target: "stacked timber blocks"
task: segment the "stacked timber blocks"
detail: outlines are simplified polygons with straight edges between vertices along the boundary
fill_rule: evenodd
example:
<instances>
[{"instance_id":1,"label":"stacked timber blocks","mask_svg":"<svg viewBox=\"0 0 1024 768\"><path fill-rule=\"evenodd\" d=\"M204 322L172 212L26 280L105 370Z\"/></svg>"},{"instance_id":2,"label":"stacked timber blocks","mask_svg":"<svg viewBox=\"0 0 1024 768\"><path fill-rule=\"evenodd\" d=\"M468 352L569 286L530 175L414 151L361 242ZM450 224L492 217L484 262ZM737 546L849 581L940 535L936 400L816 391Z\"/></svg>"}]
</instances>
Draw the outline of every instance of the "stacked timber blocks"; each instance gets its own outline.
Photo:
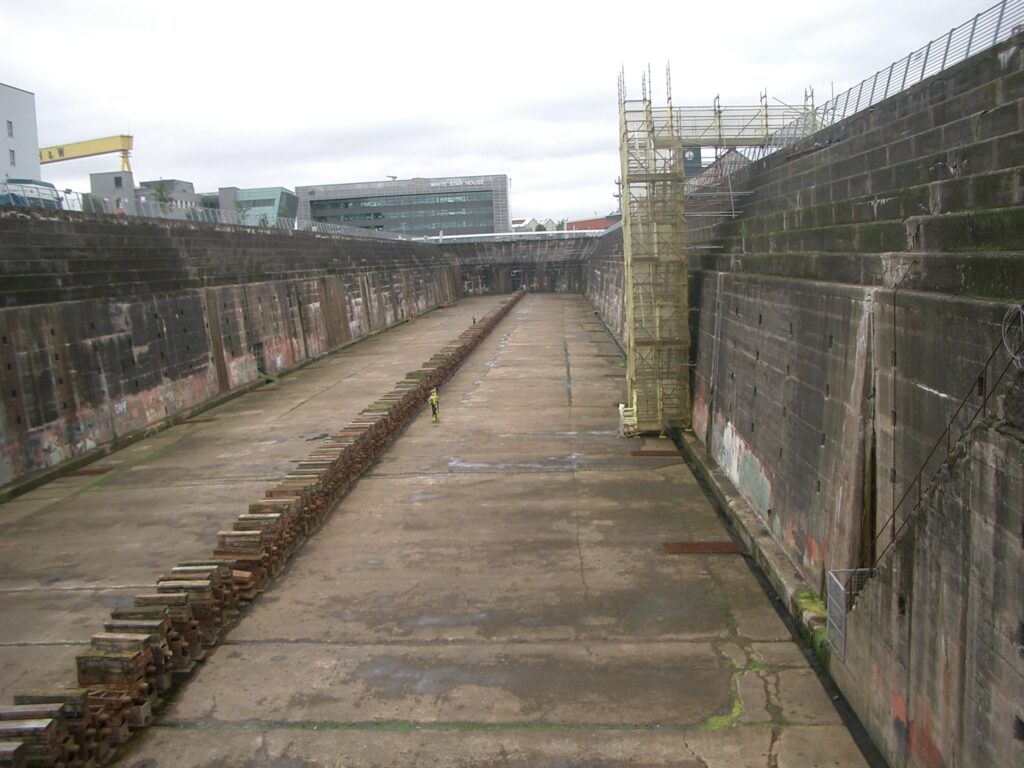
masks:
<instances>
[{"instance_id":1,"label":"stacked timber blocks","mask_svg":"<svg viewBox=\"0 0 1024 768\"><path fill-rule=\"evenodd\" d=\"M101 631L92 636L89 648L76 655L78 688L18 693L13 706L0 707L0 767L86 768L105 764L133 732L148 726L179 683L188 676L248 606L283 569L292 555L323 522L330 511L422 408L432 389L446 382L521 296L521 292L510 297L362 411L351 423L323 440L320 445L259 500L248 504L229 530L220 530L210 556L181 561L160 577L152 587L134 597L134 606L114 610Z\"/></svg>"}]
</instances>

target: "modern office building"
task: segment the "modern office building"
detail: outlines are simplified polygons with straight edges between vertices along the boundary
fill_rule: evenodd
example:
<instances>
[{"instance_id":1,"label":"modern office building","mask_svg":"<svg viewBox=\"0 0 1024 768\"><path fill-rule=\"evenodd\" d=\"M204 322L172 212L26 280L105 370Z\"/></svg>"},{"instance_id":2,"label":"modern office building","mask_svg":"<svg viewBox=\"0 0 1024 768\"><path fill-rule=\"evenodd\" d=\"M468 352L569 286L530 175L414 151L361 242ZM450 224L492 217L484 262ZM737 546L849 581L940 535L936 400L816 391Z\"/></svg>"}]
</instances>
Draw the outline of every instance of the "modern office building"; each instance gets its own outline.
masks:
<instances>
[{"instance_id":1,"label":"modern office building","mask_svg":"<svg viewBox=\"0 0 1024 768\"><path fill-rule=\"evenodd\" d=\"M40 180L39 147L34 93L0 83L0 146L2 153L0 157L1 179L14 178Z\"/></svg>"},{"instance_id":2,"label":"modern office building","mask_svg":"<svg viewBox=\"0 0 1024 768\"><path fill-rule=\"evenodd\" d=\"M103 172L90 174L90 195L98 201L106 201L114 210L127 209L126 206L133 205L136 200L136 192L132 171L118 171L116 172Z\"/></svg>"},{"instance_id":3,"label":"modern office building","mask_svg":"<svg viewBox=\"0 0 1024 768\"><path fill-rule=\"evenodd\" d=\"M90 192L93 198L103 201L116 210L127 209L136 203L145 204L159 203L183 209L199 208L200 196L195 194L193 182L174 179L161 179L140 182L139 186L135 188L133 174L129 171L90 173Z\"/></svg>"},{"instance_id":4,"label":"modern office building","mask_svg":"<svg viewBox=\"0 0 1024 768\"><path fill-rule=\"evenodd\" d=\"M249 226L274 226L279 219L296 219L298 199L295 193L283 187L251 188L223 187L215 194L203 194L203 207L238 212L242 224Z\"/></svg>"},{"instance_id":5,"label":"modern office building","mask_svg":"<svg viewBox=\"0 0 1024 768\"><path fill-rule=\"evenodd\" d=\"M298 219L334 223L409 236L423 236L477 234L511 231L509 200L509 181L506 174L382 181L295 187L298 198Z\"/></svg>"}]
</instances>

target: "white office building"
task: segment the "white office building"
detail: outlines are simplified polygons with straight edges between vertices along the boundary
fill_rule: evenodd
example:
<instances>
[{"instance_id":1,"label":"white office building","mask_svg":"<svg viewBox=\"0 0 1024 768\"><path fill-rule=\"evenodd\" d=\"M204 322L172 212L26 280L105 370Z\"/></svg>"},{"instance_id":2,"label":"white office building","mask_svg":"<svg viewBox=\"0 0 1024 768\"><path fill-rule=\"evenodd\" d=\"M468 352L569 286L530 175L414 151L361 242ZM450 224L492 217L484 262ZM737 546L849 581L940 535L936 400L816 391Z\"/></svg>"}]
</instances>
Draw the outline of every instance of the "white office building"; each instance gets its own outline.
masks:
<instances>
[{"instance_id":1,"label":"white office building","mask_svg":"<svg viewBox=\"0 0 1024 768\"><path fill-rule=\"evenodd\" d=\"M2 171L0 179L29 179L38 180L40 176L39 148L36 118L35 97L33 93L14 87L0 83L0 167Z\"/></svg>"}]
</instances>

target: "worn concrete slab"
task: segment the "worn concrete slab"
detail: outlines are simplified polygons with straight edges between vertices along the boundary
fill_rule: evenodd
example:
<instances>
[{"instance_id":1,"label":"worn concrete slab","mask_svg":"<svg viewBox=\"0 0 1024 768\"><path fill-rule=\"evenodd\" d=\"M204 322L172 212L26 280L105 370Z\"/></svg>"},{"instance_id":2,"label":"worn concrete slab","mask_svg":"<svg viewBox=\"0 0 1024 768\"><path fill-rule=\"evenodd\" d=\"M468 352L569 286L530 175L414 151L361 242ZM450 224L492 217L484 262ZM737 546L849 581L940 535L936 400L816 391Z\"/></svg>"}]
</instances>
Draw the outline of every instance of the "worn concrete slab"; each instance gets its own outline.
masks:
<instances>
[{"instance_id":1,"label":"worn concrete slab","mask_svg":"<svg viewBox=\"0 0 1024 768\"><path fill-rule=\"evenodd\" d=\"M426 410L338 506L333 515L210 658L162 719L122 761L125 766L503 765L544 766L830 766L828 755L840 755L844 766L866 765L798 646L742 555L665 555L663 541L729 541L730 534L681 458L631 456L633 450L671 450L668 441L619 439L616 404L624 398L620 364L597 342L590 306L577 296L528 295L442 390L441 422L433 425Z\"/></svg>"},{"instance_id":2,"label":"worn concrete slab","mask_svg":"<svg viewBox=\"0 0 1024 768\"><path fill-rule=\"evenodd\" d=\"M667 451L667 441L618 439L616 404L625 398L622 367L580 296L527 296L442 391L442 422L433 425L426 411L364 478L201 669L164 716L120 761L130 766L494 765L711 766L829 765L828 755L842 755L844 765L864 764L812 670L741 556L665 555L664 541L722 541L731 536L680 457L631 455L635 450ZM62 478L0 507L0 696L9 701L16 690L73 684L73 657L108 614L177 560L208 550L216 531L334 430L483 313L494 300L481 299L422 318L92 464L106 473Z\"/></svg>"},{"instance_id":3,"label":"worn concrete slab","mask_svg":"<svg viewBox=\"0 0 1024 768\"><path fill-rule=\"evenodd\" d=\"M714 650L706 643L653 644L636 653L633 644L533 643L509 645L497 643L364 646L339 648L336 644L259 642L222 647L172 709L168 722L238 723L251 721L348 723L382 721L437 723L441 722L587 724L590 728L642 721L698 725L710 711L728 711L731 704L729 669L723 669Z\"/></svg>"},{"instance_id":4,"label":"worn concrete slab","mask_svg":"<svg viewBox=\"0 0 1024 768\"><path fill-rule=\"evenodd\" d=\"M85 647L85 643L69 642L50 644L40 643L0 645L0 696L5 704L12 704L13 696L20 691L46 689L56 689L76 686L75 657Z\"/></svg>"},{"instance_id":5,"label":"worn concrete slab","mask_svg":"<svg viewBox=\"0 0 1024 768\"><path fill-rule=\"evenodd\" d=\"M171 727L153 728L148 739L154 755L174 755L178 763L140 753L122 762L129 765L157 767L167 765L240 768L246 766L273 768L310 768L314 766L360 766L364 768L451 768L458 765L479 768L536 768L540 766L612 768L638 767L707 768L743 768L766 765L772 748L772 733L764 727L741 727L729 732L708 733L671 731L645 726L604 730L524 728L520 729L465 727L407 729L396 724L367 729L334 729L312 725L304 731L256 725L217 730L217 739L205 730Z\"/></svg>"},{"instance_id":6,"label":"worn concrete slab","mask_svg":"<svg viewBox=\"0 0 1024 768\"><path fill-rule=\"evenodd\" d=\"M74 653L102 624L112 608L127 604L179 560L209 553L217 534L309 452L327 431L338 429L382 393L470 325L473 313L481 316L501 300L497 297L472 299L432 313L360 343L279 380L94 462L84 474L64 476L0 506L0 649L0 702L9 703L16 690L74 683Z\"/></svg>"}]
</instances>

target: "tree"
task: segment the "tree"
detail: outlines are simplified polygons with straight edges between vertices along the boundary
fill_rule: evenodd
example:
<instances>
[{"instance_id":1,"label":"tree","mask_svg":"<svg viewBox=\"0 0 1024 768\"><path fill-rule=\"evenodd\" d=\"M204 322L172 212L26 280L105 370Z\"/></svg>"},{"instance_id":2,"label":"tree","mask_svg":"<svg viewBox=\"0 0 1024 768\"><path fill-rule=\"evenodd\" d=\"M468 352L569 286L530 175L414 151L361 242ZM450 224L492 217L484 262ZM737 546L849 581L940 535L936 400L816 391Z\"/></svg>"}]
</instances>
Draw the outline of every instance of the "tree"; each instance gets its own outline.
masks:
<instances>
[{"instance_id":1,"label":"tree","mask_svg":"<svg viewBox=\"0 0 1024 768\"><path fill-rule=\"evenodd\" d=\"M172 202L172 198L168 192L165 181L161 179L157 183L154 188L154 196L157 202L164 204Z\"/></svg>"},{"instance_id":2,"label":"tree","mask_svg":"<svg viewBox=\"0 0 1024 768\"><path fill-rule=\"evenodd\" d=\"M537 224L534 231L538 232L542 232L546 231L546 227L542 224Z\"/></svg>"}]
</instances>

